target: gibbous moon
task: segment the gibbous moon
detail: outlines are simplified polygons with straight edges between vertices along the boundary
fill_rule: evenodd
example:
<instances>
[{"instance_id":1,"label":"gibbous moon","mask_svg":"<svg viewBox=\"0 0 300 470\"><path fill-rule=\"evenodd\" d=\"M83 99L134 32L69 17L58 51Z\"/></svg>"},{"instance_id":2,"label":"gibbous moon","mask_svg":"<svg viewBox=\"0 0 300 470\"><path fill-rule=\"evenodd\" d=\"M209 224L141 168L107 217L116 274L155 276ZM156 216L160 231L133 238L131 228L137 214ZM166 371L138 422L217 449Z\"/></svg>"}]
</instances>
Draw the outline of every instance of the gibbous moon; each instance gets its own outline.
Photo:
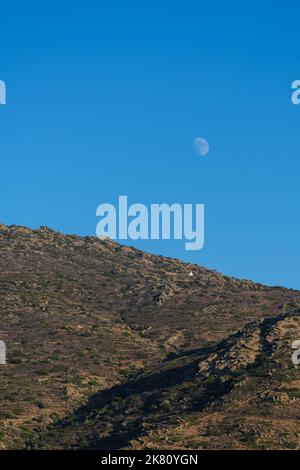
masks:
<instances>
[{"instance_id":1,"label":"gibbous moon","mask_svg":"<svg viewBox=\"0 0 300 470\"><path fill-rule=\"evenodd\" d=\"M205 156L208 154L209 150L209 145L206 139L199 137L198 137L194 139L194 144L196 152L201 156Z\"/></svg>"}]
</instances>

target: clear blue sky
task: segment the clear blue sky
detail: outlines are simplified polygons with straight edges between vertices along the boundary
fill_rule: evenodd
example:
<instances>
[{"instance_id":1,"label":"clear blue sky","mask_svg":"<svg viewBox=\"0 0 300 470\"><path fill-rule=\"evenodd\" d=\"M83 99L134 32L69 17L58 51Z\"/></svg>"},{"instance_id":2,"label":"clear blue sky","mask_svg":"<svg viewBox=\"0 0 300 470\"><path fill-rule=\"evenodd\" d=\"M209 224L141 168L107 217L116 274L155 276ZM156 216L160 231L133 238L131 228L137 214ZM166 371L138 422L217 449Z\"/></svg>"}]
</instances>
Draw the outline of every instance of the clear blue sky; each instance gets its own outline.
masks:
<instances>
[{"instance_id":1,"label":"clear blue sky","mask_svg":"<svg viewBox=\"0 0 300 470\"><path fill-rule=\"evenodd\" d=\"M68 233L95 234L97 205L103 202L116 202L118 195L127 194L130 202L206 203L206 247L200 252L186 252L182 241L131 242L139 248L212 267L227 274L300 289L299 271L300 259L299 175L300 171L300 108L291 104L290 82L300 78L300 33L297 2L251 1L113 1L38 1L1 2L0 78L8 84L7 106L0 106L1 157L0 220L5 223L33 226L46 225ZM193 139L199 135L207 138L211 148L209 155L201 159L194 151Z\"/></svg>"}]
</instances>

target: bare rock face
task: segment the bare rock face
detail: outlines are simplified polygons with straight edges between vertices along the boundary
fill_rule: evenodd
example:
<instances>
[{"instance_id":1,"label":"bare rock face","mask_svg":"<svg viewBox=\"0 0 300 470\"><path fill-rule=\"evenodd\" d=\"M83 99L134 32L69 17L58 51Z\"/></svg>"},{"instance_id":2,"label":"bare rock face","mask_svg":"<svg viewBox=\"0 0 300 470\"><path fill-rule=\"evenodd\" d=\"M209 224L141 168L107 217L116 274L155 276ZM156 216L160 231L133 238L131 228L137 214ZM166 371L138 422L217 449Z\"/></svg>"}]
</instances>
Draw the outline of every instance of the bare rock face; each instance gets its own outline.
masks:
<instances>
[{"instance_id":1,"label":"bare rock face","mask_svg":"<svg viewBox=\"0 0 300 470\"><path fill-rule=\"evenodd\" d=\"M269 391L264 394L263 397L266 401L274 402L283 404L287 404L294 403L296 399L289 396L288 393L282 392L276 391L278 392Z\"/></svg>"},{"instance_id":2,"label":"bare rock face","mask_svg":"<svg viewBox=\"0 0 300 470\"><path fill-rule=\"evenodd\" d=\"M254 363L258 358L260 354L262 346L261 339L261 331L258 324L248 326L239 336L234 337L231 344L228 344L222 349L216 353L209 355L207 359L199 363L199 374L207 377L211 375L216 376L221 376L227 373L231 373L243 368L245 368Z\"/></svg>"},{"instance_id":3,"label":"bare rock face","mask_svg":"<svg viewBox=\"0 0 300 470\"><path fill-rule=\"evenodd\" d=\"M153 299L157 304L161 306L162 305L173 297L179 290L175 283L164 283L163 285L159 285L156 290L156 291L153 295Z\"/></svg>"},{"instance_id":4,"label":"bare rock face","mask_svg":"<svg viewBox=\"0 0 300 470\"><path fill-rule=\"evenodd\" d=\"M199 374L206 377L211 376L220 376L233 373L241 369L245 369L262 359L262 356L267 354L275 360L279 352L283 349L290 349L293 337L300 337L300 309L289 312L280 314L270 319L252 323L248 325L239 332L224 343L217 352L211 354L204 360L199 363Z\"/></svg>"}]
</instances>

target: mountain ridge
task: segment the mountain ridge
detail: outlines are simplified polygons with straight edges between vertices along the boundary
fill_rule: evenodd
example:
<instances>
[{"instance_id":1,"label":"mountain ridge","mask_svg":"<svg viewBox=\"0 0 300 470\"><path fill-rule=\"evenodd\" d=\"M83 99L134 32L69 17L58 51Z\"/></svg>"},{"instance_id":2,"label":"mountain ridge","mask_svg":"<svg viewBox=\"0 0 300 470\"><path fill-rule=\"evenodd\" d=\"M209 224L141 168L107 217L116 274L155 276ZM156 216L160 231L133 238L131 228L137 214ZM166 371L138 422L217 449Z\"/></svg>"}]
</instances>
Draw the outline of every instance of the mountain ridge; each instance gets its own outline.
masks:
<instances>
[{"instance_id":1,"label":"mountain ridge","mask_svg":"<svg viewBox=\"0 0 300 470\"><path fill-rule=\"evenodd\" d=\"M290 343L298 337L298 313L300 292L286 288L265 286L252 281L235 279L197 265L143 252L134 248L120 245L108 239L63 234L45 227L36 230L1 224L0 229L0 336L7 344L7 365L0 368L0 448L60 448L63 442L64 448L138 448L155 446L189 448L259 447L265 445L261 432L254 436L248 422L240 424L240 436L250 432L249 442L244 443L228 431L219 431L220 437L203 435L207 427L217 428L216 420L223 414L222 423L231 418L228 409L214 411L220 400L231 400L238 383L236 373L241 367L252 385L255 381L250 370L258 357L264 355L267 364L272 358L272 350L261 351L257 338L265 344L259 324L279 317L278 323L296 317L294 328L287 328L288 336L280 350L280 366L296 379L297 371L291 361ZM288 428L288 438L277 438L279 447L298 446L298 437ZM272 382L268 367L261 381L267 381L270 393L284 397ZM178 427L189 438L190 446L174 432ZM285 405L287 419L292 419L288 398ZM88 413L101 416L103 428ZM190 433L196 426L198 437L190 438ZM193 405L198 401L203 404L201 410ZM160 391L160 382L167 384L164 391ZM239 341L239 331L248 336ZM151 403L156 403L157 409L151 409ZM259 416L258 428L264 418ZM132 392L132 387L137 387L138 393Z\"/></svg>"}]
</instances>

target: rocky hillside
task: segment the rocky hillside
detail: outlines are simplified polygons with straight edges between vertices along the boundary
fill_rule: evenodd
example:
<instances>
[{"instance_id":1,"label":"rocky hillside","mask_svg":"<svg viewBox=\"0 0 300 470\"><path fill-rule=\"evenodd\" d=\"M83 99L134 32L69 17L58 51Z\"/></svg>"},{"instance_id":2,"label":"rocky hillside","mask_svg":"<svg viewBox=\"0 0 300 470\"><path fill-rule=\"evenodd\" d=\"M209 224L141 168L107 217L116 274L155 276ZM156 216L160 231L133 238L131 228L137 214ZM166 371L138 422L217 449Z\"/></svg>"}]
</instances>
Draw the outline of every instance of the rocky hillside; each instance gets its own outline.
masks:
<instances>
[{"instance_id":1,"label":"rocky hillside","mask_svg":"<svg viewBox=\"0 0 300 470\"><path fill-rule=\"evenodd\" d=\"M297 425L300 408L300 374L291 361L291 343L300 338L300 293L286 289L266 287L253 282L234 279L204 268L149 254L106 240L58 233L44 227L36 231L21 227L0 225L0 337L7 345L7 365L0 365L0 444L2 448L225 448L297 448L300 444L300 429Z\"/></svg>"}]
</instances>

